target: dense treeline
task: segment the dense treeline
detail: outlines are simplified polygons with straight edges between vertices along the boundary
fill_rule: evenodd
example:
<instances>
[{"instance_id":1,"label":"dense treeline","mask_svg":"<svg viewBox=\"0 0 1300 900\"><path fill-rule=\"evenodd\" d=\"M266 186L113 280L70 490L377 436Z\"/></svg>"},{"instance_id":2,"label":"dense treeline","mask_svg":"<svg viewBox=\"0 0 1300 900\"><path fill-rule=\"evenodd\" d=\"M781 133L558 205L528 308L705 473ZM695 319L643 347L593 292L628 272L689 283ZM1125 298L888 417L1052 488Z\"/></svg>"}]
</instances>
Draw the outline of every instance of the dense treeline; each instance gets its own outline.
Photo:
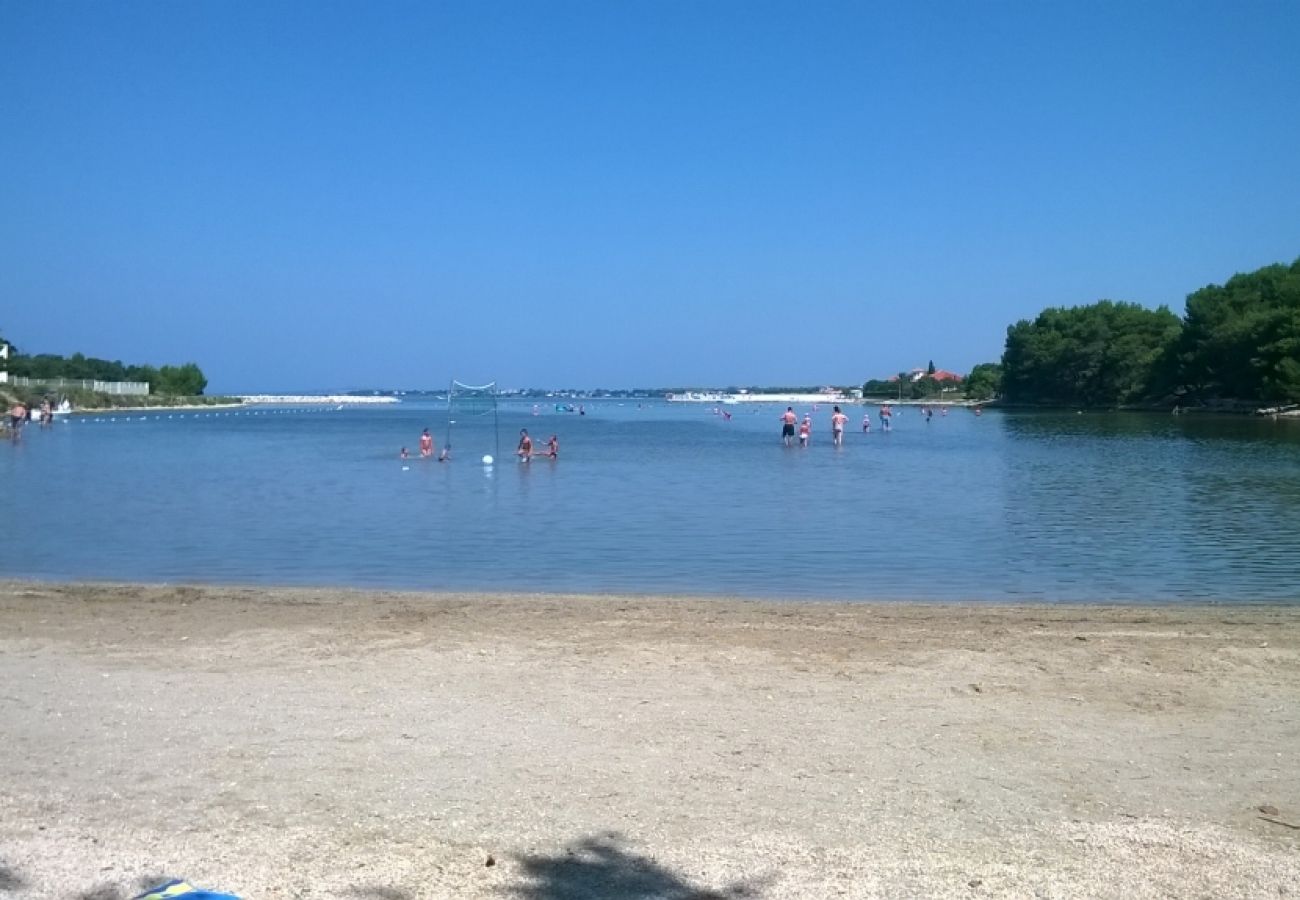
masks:
<instances>
[{"instance_id":1,"label":"dense treeline","mask_svg":"<svg viewBox=\"0 0 1300 900\"><path fill-rule=\"evenodd\" d=\"M894 379L870 379L862 385L863 397L906 400L934 399L955 388L951 383L940 381L928 374L914 380L911 372L900 372Z\"/></svg>"},{"instance_id":2,"label":"dense treeline","mask_svg":"<svg viewBox=\"0 0 1300 900\"><path fill-rule=\"evenodd\" d=\"M1279 402L1300 402L1300 258L1289 266L1271 265L1252 273L1236 275L1223 286L1208 286L1190 295L1175 359L1181 383L1195 396L1252 399Z\"/></svg>"},{"instance_id":3,"label":"dense treeline","mask_svg":"<svg viewBox=\"0 0 1300 900\"><path fill-rule=\"evenodd\" d=\"M177 366L125 365L121 362L87 357L79 352L67 357L50 354L25 355L10 343L10 357L6 365L11 375L39 379L62 379L148 382L152 392L165 395L200 396L207 386L207 380L198 366L192 362Z\"/></svg>"},{"instance_id":4,"label":"dense treeline","mask_svg":"<svg viewBox=\"0 0 1300 900\"><path fill-rule=\"evenodd\" d=\"M1160 403L1202 403L1223 400L1282 403L1300 402L1300 259L1290 265L1273 265L1197 291L1188 297L1182 320L1164 306L1154 311L1136 304L1105 301L1075 308L1051 308L1009 327L1001 368L1001 392L1008 402L1051 405L1114 406Z\"/></svg>"},{"instance_id":5,"label":"dense treeline","mask_svg":"<svg viewBox=\"0 0 1300 900\"><path fill-rule=\"evenodd\" d=\"M1141 401L1153 392L1161 363L1180 333L1180 321L1166 306L1153 311L1137 304L1103 301L1087 306L1044 310L1034 321L1022 320L1009 328L1002 360L1004 397L1015 402L1099 406L1119 405Z\"/></svg>"}]
</instances>

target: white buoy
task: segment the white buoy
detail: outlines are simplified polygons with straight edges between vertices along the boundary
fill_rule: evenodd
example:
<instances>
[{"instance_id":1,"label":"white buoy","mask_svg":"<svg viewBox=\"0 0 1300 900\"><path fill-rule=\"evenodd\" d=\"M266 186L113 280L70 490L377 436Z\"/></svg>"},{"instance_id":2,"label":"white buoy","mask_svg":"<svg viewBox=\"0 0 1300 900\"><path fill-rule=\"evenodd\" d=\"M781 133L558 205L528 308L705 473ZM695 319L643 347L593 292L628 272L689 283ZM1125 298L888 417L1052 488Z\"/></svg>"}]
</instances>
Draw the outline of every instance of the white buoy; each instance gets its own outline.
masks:
<instances>
[{"instance_id":1,"label":"white buoy","mask_svg":"<svg viewBox=\"0 0 1300 900\"><path fill-rule=\"evenodd\" d=\"M489 455L484 455L482 458L482 464L485 466L492 466L494 462L493 456Z\"/></svg>"}]
</instances>

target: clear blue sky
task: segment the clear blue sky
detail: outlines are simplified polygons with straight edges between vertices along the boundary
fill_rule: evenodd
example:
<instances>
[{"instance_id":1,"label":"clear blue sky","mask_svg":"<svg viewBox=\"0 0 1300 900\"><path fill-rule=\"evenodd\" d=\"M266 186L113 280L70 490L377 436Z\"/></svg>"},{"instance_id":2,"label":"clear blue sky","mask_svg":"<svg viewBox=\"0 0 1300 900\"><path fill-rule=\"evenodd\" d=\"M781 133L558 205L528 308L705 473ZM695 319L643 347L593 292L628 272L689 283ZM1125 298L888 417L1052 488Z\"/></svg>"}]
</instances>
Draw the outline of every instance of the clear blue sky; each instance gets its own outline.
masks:
<instances>
[{"instance_id":1,"label":"clear blue sky","mask_svg":"<svg viewBox=\"0 0 1300 900\"><path fill-rule=\"evenodd\" d=\"M1181 307L1192 289L1300 252L1300 2L767 3L757 2L426 3L70 2L6 0L0 7L0 329L27 352L84 353L132 362L199 362L215 391L444 386L449 376L535 387L849 383L933 361L957 371L1000 356L1006 325L1045 307L1107 298Z\"/></svg>"}]
</instances>

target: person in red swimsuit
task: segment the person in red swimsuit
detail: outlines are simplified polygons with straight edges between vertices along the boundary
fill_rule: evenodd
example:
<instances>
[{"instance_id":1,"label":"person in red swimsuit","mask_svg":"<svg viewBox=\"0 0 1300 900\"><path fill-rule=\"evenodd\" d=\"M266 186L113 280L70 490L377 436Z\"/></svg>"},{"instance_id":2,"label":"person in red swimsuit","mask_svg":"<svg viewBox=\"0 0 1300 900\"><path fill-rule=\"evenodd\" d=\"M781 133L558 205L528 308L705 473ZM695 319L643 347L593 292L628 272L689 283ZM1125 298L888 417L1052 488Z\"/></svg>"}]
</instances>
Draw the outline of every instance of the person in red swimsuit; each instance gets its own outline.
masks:
<instances>
[{"instance_id":1,"label":"person in red swimsuit","mask_svg":"<svg viewBox=\"0 0 1300 900\"><path fill-rule=\"evenodd\" d=\"M431 457L433 454L433 444L432 437L427 427L423 431L419 441L420 457Z\"/></svg>"}]
</instances>

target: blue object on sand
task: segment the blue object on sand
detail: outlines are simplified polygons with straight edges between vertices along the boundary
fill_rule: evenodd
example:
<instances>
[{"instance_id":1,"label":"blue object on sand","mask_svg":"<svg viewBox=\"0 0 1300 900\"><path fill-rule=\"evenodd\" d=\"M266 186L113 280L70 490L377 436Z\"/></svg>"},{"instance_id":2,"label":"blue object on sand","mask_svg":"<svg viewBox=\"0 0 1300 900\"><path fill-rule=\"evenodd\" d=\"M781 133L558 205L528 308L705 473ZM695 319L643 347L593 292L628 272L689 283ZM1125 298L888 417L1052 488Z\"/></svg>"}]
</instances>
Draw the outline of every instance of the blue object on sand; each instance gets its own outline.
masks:
<instances>
[{"instance_id":1,"label":"blue object on sand","mask_svg":"<svg viewBox=\"0 0 1300 900\"><path fill-rule=\"evenodd\" d=\"M172 880L156 887L138 896L133 900L241 900L236 895L209 891L196 888L183 880Z\"/></svg>"}]
</instances>

